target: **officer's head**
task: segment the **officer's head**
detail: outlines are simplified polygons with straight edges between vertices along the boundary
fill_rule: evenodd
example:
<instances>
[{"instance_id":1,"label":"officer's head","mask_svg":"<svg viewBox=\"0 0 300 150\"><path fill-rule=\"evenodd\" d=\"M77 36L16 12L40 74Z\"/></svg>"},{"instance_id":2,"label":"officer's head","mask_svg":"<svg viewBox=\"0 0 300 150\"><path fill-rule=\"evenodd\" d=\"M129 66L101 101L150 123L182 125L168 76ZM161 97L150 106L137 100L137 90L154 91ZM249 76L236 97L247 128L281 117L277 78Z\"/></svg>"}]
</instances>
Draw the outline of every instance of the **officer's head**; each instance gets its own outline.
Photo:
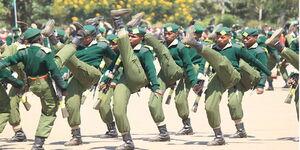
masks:
<instances>
[{"instance_id":1,"label":"officer's head","mask_svg":"<svg viewBox=\"0 0 300 150\"><path fill-rule=\"evenodd\" d=\"M82 34L81 36L85 37L84 38L82 42L85 46L87 46L95 39L97 31L96 33L96 29L95 26L89 25L85 25L84 27L83 25L83 30L78 32L77 34Z\"/></svg>"},{"instance_id":2,"label":"officer's head","mask_svg":"<svg viewBox=\"0 0 300 150\"><path fill-rule=\"evenodd\" d=\"M62 43L64 43L66 41L67 35L66 37L66 32L63 30L57 30L55 31L56 35L56 38Z\"/></svg>"},{"instance_id":3,"label":"officer's head","mask_svg":"<svg viewBox=\"0 0 300 150\"><path fill-rule=\"evenodd\" d=\"M118 50L117 39L118 41L118 36L113 34L109 35L105 38L110 42L110 46L112 50L117 51Z\"/></svg>"},{"instance_id":4,"label":"officer's head","mask_svg":"<svg viewBox=\"0 0 300 150\"><path fill-rule=\"evenodd\" d=\"M195 39L198 40L202 37L202 34L204 30L205 29L198 25L195 25L194 28L195 29L194 34Z\"/></svg>"},{"instance_id":5,"label":"officer's head","mask_svg":"<svg viewBox=\"0 0 300 150\"><path fill-rule=\"evenodd\" d=\"M248 48L252 46L253 44L257 42L258 34L258 30L254 28L249 28L247 29L242 32L243 40L244 45Z\"/></svg>"},{"instance_id":6,"label":"officer's head","mask_svg":"<svg viewBox=\"0 0 300 150\"><path fill-rule=\"evenodd\" d=\"M130 42L131 46L133 47L139 44L144 40L144 36L146 33L145 29L144 29L140 27L132 27L134 28L130 28L128 29Z\"/></svg>"},{"instance_id":7,"label":"officer's head","mask_svg":"<svg viewBox=\"0 0 300 150\"><path fill-rule=\"evenodd\" d=\"M171 43L173 41L178 37L179 33L179 29L180 27L176 25L172 24L167 24L169 25L164 26L164 37L167 43Z\"/></svg>"},{"instance_id":8,"label":"officer's head","mask_svg":"<svg viewBox=\"0 0 300 150\"><path fill-rule=\"evenodd\" d=\"M231 29L227 27L223 27L219 28L216 32L216 36L217 34L216 39L216 41L217 45L221 45L225 46L230 41L232 37Z\"/></svg>"},{"instance_id":9,"label":"officer's head","mask_svg":"<svg viewBox=\"0 0 300 150\"><path fill-rule=\"evenodd\" d=\"M18 34L16 33L20 32L20 29L17 27L13 27L12 30L13 33Z\"/></svg>"},{"instance_id":10,"label":"officer's head","mask_svg":"<svg viewBox=\"0 0 300 150\"><path fill-rule=\"evenodd\" d=\"M42 41L41 30L36 28L30 28L26 30L23 35L24 35L24 41L25 39L28 43L32 44L35 43L40 43L41 45Z\"/></svg>"}]
</instances>

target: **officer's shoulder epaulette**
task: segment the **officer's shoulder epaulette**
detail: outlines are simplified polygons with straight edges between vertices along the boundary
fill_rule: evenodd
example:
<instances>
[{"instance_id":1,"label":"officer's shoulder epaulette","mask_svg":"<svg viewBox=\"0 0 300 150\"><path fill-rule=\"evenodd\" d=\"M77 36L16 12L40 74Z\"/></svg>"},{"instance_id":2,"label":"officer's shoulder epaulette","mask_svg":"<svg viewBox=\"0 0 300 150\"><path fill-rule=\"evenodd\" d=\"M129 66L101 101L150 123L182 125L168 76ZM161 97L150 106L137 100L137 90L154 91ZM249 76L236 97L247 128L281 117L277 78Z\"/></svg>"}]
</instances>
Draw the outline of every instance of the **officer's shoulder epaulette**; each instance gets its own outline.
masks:
<instances>
[{"instance_id":1,"label":"officer's shoulder epaulette","mask_svg":"<svg viewBox=\"0 0 300 150\"><path fill-rule=\"evenodd\" d=\"M97 46L101 48L104 48L108 47L108 43L107 43L103 41L98 41L97 44Z\"/></svg>"},{"instance_id":2,"label":"officer's shoulder epaulette","mask_svg":"<svg viewBox=\"0 0 300 150\"><path fill-rule=\"evenodd\" d=\"M150 49L148 50L153 50L153 47L152 47L148 45L144 45L144 47Z\"/></svg>"},{"instance_id":3,"label":"officer's shoulder epaulette","mask_svg":"<svg viewBox=\"0 0 300 150\"><path fill-rule=\"evenodd\" d=\"M266 53L266 51L261 47L259 46L255 49L256 53Z\"/></svg>"},{"instance_id":4,"label":"officer's shoulder epaulette","mask_svg":"<svg viewBox=\"0 0 300 150\"><path fill-rule=\"evenodd\" d=\"M49 48L47 47L43 47L42 45L41 50L42 50L47 54L52 52L53 51Z\"/></svg>"},{"instance_id":5,"label":"officer's shoulder epaulette","mask_svg":"<svg viewBox=\"0 0 300 150\"><path fill-rule=\"evenodd\" d=\"M103 37L99 37L98 40L99 41L104 42L108 44L109 44L109 41Z\"/></svg>"},{"instance_id":6,"label":"officer's shoulder epaulette","mask_svg":"<svg viewBox=\"0 0 300 150\"><path fill-rule=\"evenodd\" d=\"M20 51L18 50L23 50L27 48L28 47L24 44L21 44L17 46L17 50Z\"/></svg>"},{"instance_id":7,"label":"officer's shoulder epaulette","mask_svg":"<svg viewBox=\"0 0 300 150\"><path fill-rule=\"evenodd\" d=\"M242 45L238 44L239 43L236 43L232 44L232 47L237 48L242 48Z\"/></svg>"},{"instance_id":8,"label":"officer's shoulder epaulette","mask_svg":"<svg viewBox=\"0 0 300 150\"><path fill-rule=\"evenodd\" d=\"M185 44L185 48L186 47L190 48L192 46Z\"/></svg>"},{"instance_id":9,"label":"officer's shoulder epaulette","mask_svg":"<svg viewBox=\"0 0 300 150\"><path fill-rule=\"evenodd\" d=\"M186 47L183 43L179 42L177 45L178 48L181 49L185 47Z\"/></svg>"}]
</instances>

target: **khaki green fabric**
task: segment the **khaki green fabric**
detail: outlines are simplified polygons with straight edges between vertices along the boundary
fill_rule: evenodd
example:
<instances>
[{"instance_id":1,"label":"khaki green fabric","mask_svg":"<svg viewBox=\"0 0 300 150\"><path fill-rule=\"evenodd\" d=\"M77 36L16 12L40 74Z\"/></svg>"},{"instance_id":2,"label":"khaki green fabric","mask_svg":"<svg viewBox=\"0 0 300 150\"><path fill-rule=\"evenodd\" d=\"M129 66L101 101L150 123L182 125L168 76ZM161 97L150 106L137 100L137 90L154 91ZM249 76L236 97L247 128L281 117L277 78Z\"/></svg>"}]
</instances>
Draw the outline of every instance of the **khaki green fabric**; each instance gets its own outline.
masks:
<instances>
[{"instance_id":1,"label":"khaki green fabric","mask_svg":"<svg viewBox=\"0 0 300 150\"><path fill-rule=\"evenodd\" d=\"M101 100L101 103L99 105L99 113L101 118L104 123L108 124L113 122L114 121L112 112L111 107L111 101L114 91L114 89L110 88L107 93L106 98ZM99 92L99 96L103 93Z\"/></svg>"},{"instance_id":2,"label":"khaki green fabric","mask_svg":"<svg viewBox=\"0 0 300 150\"><path fill-rule=\"evenodd\" d=\"M48 137L52 129L54 122L56 118L56 113L58 109L58 100L50 78L42 80L38 80L29 82L29 90L31 91L40 98L42 107L42 111L38 125L35 136L46 137Z\"/></svg>"},{"instance_id":3,"label":"khaki green fabric","mask_svg":"<svg viewBox=\"0 0 300 150\"><path fill-rule=\"evenodd\" d=\"M257 70L252 67L247 63L243 60L241 58L240 63L240 65L239 65L241 69L240 72L241 78L240 82L241 82L243 86L245 91L246 91L254 87L256 87L260 79L260 74Z\"/></svg>"},{"instance_id":4,"label":"khaki green fabric","mask_svg":"<svg viewBox=\"0 0 300 150\"><path fill-rule=\"evenodd\" d=\"M297 54L292 50L288 48L286 48L280 53L280 57L281 55L285 60L286 58L287 62L291 63L296 69L299 69L299 55Z\"/></svg>"},{"instance_id":5,"label":"khaki green fabric","mask_svg":"<svg viewBox=\"0 0 300 150\"><path fill-rule=\"evenodd\" d=\"M20 125L21 120L20 115L19 109L20 99L17 95L17 93L19 90L13 87L10 90L8 96L9 94L10 100L10 114L9 121L10 125L15 126Z\"/></svg>"},{"instance_id":6,"label":"khaki green fabric","mask_svg":"<svg viewBox=\"0 0 300 150\"><path fill-rule=\"evenodd\" d=\"M1 84L0 86L0 98L1 96L0 101L0 132L1 134L5 127L5 126L9 119L10 113L10 100L5 90Z\"/></svg>"},{"instance_id":7,"label":"khaki green fabric","mask_svg":"<svg viewBox=\"0 0 300 150\"><path fill-rule=\"evenodd\" d=\"M127 115L127 107L130 97L131 94L137 92L140 88L144 87L150 83L147 79L146 75L138 58L133 52L133 51L130 45L129 38L125 30L122 29L122 30L118 32L118 38L119 36L118 44L120 52L122 64L123 62L124 72L119 81L113 93L113 112L116 122L118 130L122 133L130 131L130 127Z\"/></svg>"},{"instance_id":8,"label":"khaki green fabric","mask_svg":"<svg viewBox=\"0 0 300 150\"><path fill-rule=\"evenodd\" d=\"M241 77L240 76L239 72L232 66L230 61L224 56L223 56L218 52L212 49L207 45L204 45L201 51L198 50L198 52L201 56L205 58L208 63L212 66L214 70L217 74L218 77L219 75L220 80L223 84L224 88L227 89L235 85L239 82Z\"/></svg>"},{"instance_id":9,"label":"khaki green fabric","mask_svg":"<svg viewBox=\"0 0 300 150\"><path fill-rule=\"evenodd\" d=\"M298 122L299 120L299 86L296 90L295 95L295 103L297 115Z\"/></svg>"},{"instance_id":10,"label":"khaki green fabric","mask_svg":"<svg viewBox=\"0 0 300 150\"><path fill-rule=\"evenodd\" d=\"M218 76L217 77L215 73L212 77L208 84L207 88L205 92L205 107L208 120L210 126L213 128L219 127L221 123L220 113L219 108L219 104L222 98L223 93L227 90L225 89L223 85ZM244 90L241 84L242 83L237 83L236 85L231 88L228 89L228 105L232 120L237 120L242 119L243 115L242 105L241 105L243 94L244 96Z\"/></svg>"}]
</instances>

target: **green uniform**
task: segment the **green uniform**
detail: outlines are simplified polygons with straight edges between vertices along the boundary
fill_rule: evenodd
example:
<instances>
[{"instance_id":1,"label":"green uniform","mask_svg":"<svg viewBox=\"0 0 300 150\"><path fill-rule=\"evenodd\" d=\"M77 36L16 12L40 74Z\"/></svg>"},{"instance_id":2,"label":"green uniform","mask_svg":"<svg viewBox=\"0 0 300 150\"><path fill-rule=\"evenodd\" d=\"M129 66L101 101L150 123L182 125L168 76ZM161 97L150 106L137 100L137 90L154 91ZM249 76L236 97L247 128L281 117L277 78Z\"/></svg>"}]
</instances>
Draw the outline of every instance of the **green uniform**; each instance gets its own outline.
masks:
<instances>
[{"instance_id":1,"label":"green uniform","mask_svg":"<svg viewBox=\"0 0 300 150\"><path fill-rule=\"evenodd\" d=\"M116 87L113 94L113 112L115 117L118 130L122 133L130 132L130 127L129 122L127 116L127 107L129 99L131 94L139 91L143 87L148 86L150 81L150 87L152 91L156 90L160 88L159 82L157 80L155 67L153 63L154 61L153 55L148 46L141 44L136 45L133 49L131 48L129 38L124 29L118 32L119 41L117 42L119 47L121 59L124 68L122 76L120 78L119 82Z\"/></svg>"},{"instance_id":2,"label":"green uniform","mask_svg":"<svg viewBox=\"0 0 300 150\"><path fill-rule=\"evenodd\" d=\"M260 46L259 47L257 43L256 43L251 46L251 47L246 50L257 59L264 65L267 66L268 64L268 58L266 52L267 51L264 51ZM266 74L261 71L260 74L261 78L257 86L257 88L264 88L266 80ZM254 67L256 67L253 64L249 64Z\"/></svg>"},{"instance_id":3,"label":"green uniform","mask_svg":"<svg viewBox=\"0 0 300 150\"><path fill-rule=\"evenodd\" d=\"M158 75L158 80L160 85L160 89L164 93L168 87L174 85L179 79L179 82L175 90L175 102L178 114L183 119L187 119L189 116L189 111L187 99L188 94L185 90L185 84L187 89L189 89L197 83L196 75L193 66L189 52L190 48L186 46L177 39L176 39L167 47L157 42L154 38L147 34L146 35L146 40L149 45L154 47L154 49L157 54L159 62L161 66L161 69ZM148 105L153 119L155 123L159 123L164 121L164 115L162 107L162 102L163 96L155 94L156 93L152 92L150 98Z\"/></svg>"},{"instance_id":4,"label":"green uniform","mask_svg":"<svg viewBox=\"0 0 300 150\"><path fill-rule=\"evenodd\" d=\"M20 116L19 107L20 100L17 94L19 91L17 88L13 87L9 90L10 104L10 110L9 121L10 125L12 125L15 131L19 129L15 129L16 126L17 128L20 124L21 120ZM4 57L4 58L12 55L18 51L18 47L19 49L25 46L26 47L25 45L21 45L20 43L16 42L15 42L8 47L6 51L5 50L2 56ZM26 76L24 70L23 72L24 66L22 63L17 63L19 64L10 67L12 71L16 72L18 75L18 79L24 81L28 80L26 78ZM0 118L1 121L0 122L5 123L7 123L2 121L2 118Z\"/></svg>"},{"instance_id":5,"label":"green uniform","mask_svg":"<svg viewBox=\"0 0 300 150\"><path fill-rule=\"evenodd\" d=\"M30 79L28 85L29 83L29 90L31 91L41 99L42 107L42 112L36 133L36 136L43 137L48 137L51 131L53 125L56 118L56 113L58 106L58 100L50 78L45 77L50 72L52 78L55 82L58 87L63 91L65 91L67 87L67 83L62 80L61 75L53 59L52 55L50 55L51 51L50 49L43 47L39 44L33 44L28 48L22 49L13 55L8 57L0 62L0 69L5 67L14 65L20 62L24 63L24 70L26 74ZM38 79L41 77L45 79Z\"/></svg>"},{"instance_id":6,"label":"green uniform","mask_svg":"<svg viewBox=\"0 0 300 150\"><path fill-rule=\"evenodd\" d=\"M0 104L0 132L1 134L7 122L8 121L10 120L11 112L10 105L11 107L10 100L10 99L6 92L5 88L1 85L0 86L0 97L1 95ZM26 84L20 80L14 78L9 70L5 69L1 69L0 72L0 82L4 82L12 84L14 88L20 88L24 86Z\"/></svg>"},{"instance_id":7,"label":"green uniform","mask_svg":"<svg viewBox=\"0 0 300 150\"><path fill-rule=\"evenodd\" d=\"M219 104L221 100L223 94L228 88L228 105L230 112L232 120L237 120L242 119L243 115L242 104L241 106L242 99L245 89L241 81L236 83L232 86L227 88L221 83L221 78L226 78L222 73L218 71L213 67L216 72L216 75L214 75L208 84L207 88L205 92L205 107L209 123L212 128L219 127L221 122L220 119ZM239 45L233 44L228 43L223 49L218 48L217 45L213 46L213 49L217 51L224 56L230 61L232 65L237 71L241 71L240 64L240 60L242 59L249 63L254 65L262 70L267 74L270 75L271 73L266 67ZM215 76L221 74L220 76Z\"/></svg>"},{"instance_id":8,"label":"green uniform","mask_svg":"<svg viewBox=\"0 0 300 150\"><path fill-rule=\"evenodd\" d=\"M13 43L17 41L17 38L20 36L17 34L13 35L15 36L11 35L6 38L6 44L9 46Z\"/></svg>"},{"instance_id":9,"label":"green uniform","mask_svg":"<svg viewBox=\"0 0 300 150\"><path fill-rule=\"evenodd\" d=\"M115 59L116 55L105 42L98 42L95 40L90 43L90 44L87 48L81 47L77 48L76 56L72 56L69 60L67 60L65 64L72 73L73 77L69 81L69 85L67 89L68 94L66 97L66 106L69 113L68 122L71 127L79 126L81 124L80 111L82 93L87 89L98 82L100 78L101 74L98 68L104 56L105 56L111 59Z\"/></svg>"}]
</instances>

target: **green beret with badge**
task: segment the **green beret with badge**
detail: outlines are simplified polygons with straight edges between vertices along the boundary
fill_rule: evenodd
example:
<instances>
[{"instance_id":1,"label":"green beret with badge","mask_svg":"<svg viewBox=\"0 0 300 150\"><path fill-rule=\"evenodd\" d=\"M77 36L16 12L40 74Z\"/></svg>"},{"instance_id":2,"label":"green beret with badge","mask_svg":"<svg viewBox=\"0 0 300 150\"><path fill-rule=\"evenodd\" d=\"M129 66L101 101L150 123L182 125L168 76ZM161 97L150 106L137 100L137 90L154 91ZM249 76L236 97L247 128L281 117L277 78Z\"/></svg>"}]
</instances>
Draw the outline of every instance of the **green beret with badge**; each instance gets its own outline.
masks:
<instances>
[{"instance_id":1,"label":"green beret with badge","mask_svg":"<svg viewBox=\"0 0 300 150\"><path fill-rule=\"evenodd\" d=\"M105 38L109 41L115 43L117 43L118 37L117 35L113 34L109 35Z\"/></svg>"},{"instance_id":2,"label":"green beret with badge","mask_svg":"<svg viewBox=\"0 0 300 150\"><path fill-rule=\"evenodd\" d=\"M249 36L258 36L258 30L254 28L249 28L247 29L242 32L242 36L246 37Z\"/></svg>"},{"instance_id":3,"label":"green beret with badge","mask_svg":"<svg viewBox=\"0 0 300 150\"><path fill-rule=\"evenodd\" d=\"M129 33L141 36L142 37L146 34L146 30L144 28L138 27L132 27L134 28L129 28L128 31Z\"/></svg>"},{"instance_id":4,"label":"green beret with badge","mask_svg":"<svg viewBox=\"0 0 300 150\"><path fill-rule=\"evenodd\" d=\"M26 30L23 35L24 35L24 39L27 40L32 38L38 35L40 35L41 31L40 29L34 28L30 28Z\"/></svg>"},{"instance_id":5,"label":"green beret with badge","mask_svg":"<svg viewBox=\"0 0 300 150\"><path fill-rule=\"evenodd\" d=\"M204 28L200 27L202 26L196 25L193 27L195 28L195 32L193 33L202 34L204 30Z\"/></svg>"},{"instance_id":6,"label":"green beret with badge","mask_svg":"<svg viewBox=\"0 0 300 150\"><path fill-rule=\"evenodd\" d=\"M100 26L99 30L102 34L106 32L106 29L101 27Z\"/></svg>"},{"instance_id":7,"label":"green beret with badge","mask_svg":"<svg viewBox=\"0 0 300 150\"><path fill-rule=\"evenodd\" d=\"M230 28L226 27L222 27L218 29L217 28L216 33L218 35L232 35L231 30Z\"/></svg>"},{"instance_id":8,"label":"green beret with badge","mask_svg":"<svg viewBox=\"0 0 300 150\"><path fill-rule=\"evenodd\" d=\"M173 32L178 32L180 28L181 27L174 24L169 24L164 26L164 31Z\"/></svg>"}]
</instances>

